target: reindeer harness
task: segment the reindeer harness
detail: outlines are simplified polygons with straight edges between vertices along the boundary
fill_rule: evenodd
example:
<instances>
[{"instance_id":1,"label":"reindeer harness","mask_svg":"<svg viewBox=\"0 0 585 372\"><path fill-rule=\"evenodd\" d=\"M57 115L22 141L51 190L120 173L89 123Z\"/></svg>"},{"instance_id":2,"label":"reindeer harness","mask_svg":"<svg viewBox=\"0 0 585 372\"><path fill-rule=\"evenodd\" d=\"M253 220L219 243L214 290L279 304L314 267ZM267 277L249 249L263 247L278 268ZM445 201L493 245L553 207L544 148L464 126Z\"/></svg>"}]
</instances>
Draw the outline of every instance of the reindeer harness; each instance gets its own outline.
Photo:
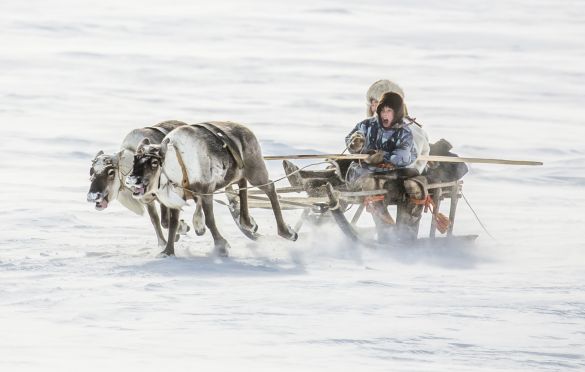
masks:
<instances>
[{"instance_id":1,"label":"reindeer harness","mask_svg":"<svg viewBox=\"0 0 585 372\"><path fill-rule=\"evenodd\" d=\"M234 140L227 135L224 131L211 123L206 122L204 123L192 124L191 127L195 127L202 128L213 134L217 138L221 141L222 147L230 153L234 159L239 169L243 169L244 165L241 154ZM181 185L184 191L188 191L193 197L194 193L189 188L190 184L188 178L187 169L184 161L179 151L176 151L177 158L182 172L182 178Z\"/></svg>"}]
</instances>

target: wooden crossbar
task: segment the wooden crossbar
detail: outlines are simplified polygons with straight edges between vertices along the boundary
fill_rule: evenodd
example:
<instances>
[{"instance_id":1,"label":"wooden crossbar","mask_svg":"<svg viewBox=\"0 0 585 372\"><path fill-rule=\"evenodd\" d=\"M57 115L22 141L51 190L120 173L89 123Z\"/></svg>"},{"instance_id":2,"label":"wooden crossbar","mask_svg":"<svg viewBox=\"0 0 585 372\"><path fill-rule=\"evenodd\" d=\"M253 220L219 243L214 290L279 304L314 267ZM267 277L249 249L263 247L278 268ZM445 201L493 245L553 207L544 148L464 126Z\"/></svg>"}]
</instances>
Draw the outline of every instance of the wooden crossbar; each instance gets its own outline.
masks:
<instances>
[{"instance_id":1,"label":"wooden crossbar","mask_svg":"<svg viewBox=\"0 0 585 372\"><path fill-rule=\"evenodd\" d=\"M418 155L417 160L437 162L453 162L476 163L490 164L511 165L520 165L539 166L544 164L539 161L518 160L496 159L486 158L464 157L438 156L424 155ZM364 154L299 154L295 155L264 156L264 160L275 160L298 159L329 159L340 160L344 159L357 160L365 160L370 155Z\"/></svg>"}]
</instances>

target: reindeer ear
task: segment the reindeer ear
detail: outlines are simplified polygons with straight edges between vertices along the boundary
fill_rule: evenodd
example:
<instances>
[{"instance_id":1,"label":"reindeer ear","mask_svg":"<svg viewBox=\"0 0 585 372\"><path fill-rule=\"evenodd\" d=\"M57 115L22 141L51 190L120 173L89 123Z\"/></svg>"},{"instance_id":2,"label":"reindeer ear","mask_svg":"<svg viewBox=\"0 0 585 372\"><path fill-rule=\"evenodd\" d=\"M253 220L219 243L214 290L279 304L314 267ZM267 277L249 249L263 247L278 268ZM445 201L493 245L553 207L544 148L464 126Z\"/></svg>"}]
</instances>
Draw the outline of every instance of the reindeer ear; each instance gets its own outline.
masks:
<instances>
[{"instance_id":1,"label":"reindeer ear","mask_svg":"<svg viewBox=\"0 0 585 372\"><path fill-rule=\"evenodd\" d=\"M143 147L151 144L148 138L144 138L139 144L136 151L138 153L143 151Z\"/></svg>"},{"instance_id":2,"label":"reindeer ear","mask_svg":"<svg viewBox=\"0 0 585 372\"><path fill-rule=\"evenodd\" d=\"M101 150L94 156L94 160L99 156L104 154L105 153Z\"/></svg>"},{"instance_id":3,"label":"reindeer ear","mask_svg":"<svg viewBox=\"0 0 585 372\"><path fill-rule=\"evenodd\" d=\"M168 144L169 146L170 140L167 138L166 138L162 141L160 149L160 155L163 159L164 158L168 149Z\"/></svg>"}]
</instances>

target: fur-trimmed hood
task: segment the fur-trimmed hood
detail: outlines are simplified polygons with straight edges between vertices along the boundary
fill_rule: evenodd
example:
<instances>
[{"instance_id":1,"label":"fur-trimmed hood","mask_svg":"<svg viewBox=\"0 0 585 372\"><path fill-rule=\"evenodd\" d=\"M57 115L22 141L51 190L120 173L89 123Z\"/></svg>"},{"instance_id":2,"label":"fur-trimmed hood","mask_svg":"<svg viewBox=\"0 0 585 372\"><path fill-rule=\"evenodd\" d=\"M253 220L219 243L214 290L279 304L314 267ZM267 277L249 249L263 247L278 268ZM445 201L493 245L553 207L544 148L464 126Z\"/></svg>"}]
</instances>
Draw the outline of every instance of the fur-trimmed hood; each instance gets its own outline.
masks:
<instances>
[{"instance_id":1,"label":"fur-trimmed hood","mask_svg":"<svg viewBox=\"0 0 585 372\"><path fill-rule=\"evenodd\" d=\"M371 101L375 100L379 101L381 96L385 93L390 92L394 92L398 94L404 98L405 96L403 89L397 84L391 81L386 79L382 79L375 82L368 88L366 95L366 115L369 117L373 116L376 113L371 110ZM407 114L406 109L404 114Z\"/></svg>"}]
</instances>

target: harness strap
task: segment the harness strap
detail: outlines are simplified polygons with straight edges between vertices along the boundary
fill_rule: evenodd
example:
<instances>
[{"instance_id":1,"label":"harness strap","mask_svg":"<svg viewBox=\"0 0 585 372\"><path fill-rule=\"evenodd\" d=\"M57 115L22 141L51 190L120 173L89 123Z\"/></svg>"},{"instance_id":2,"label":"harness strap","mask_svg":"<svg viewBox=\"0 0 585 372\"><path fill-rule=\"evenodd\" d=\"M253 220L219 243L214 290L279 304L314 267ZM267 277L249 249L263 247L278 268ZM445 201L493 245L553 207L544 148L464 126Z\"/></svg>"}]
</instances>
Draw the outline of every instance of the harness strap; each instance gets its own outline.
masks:
<instances>
[{"instance_id":1,"label":"harness strap","mask_svg":"<svg viewBox=\"0 0 585 372\"><path fill-rule=\"evenodd\" d=\"M187 171L186 166L180 152L175 147L175 151L182 173L182 178L181 185L184 190L189 189L189 184L188 175ZM187 198L185 192L184 195L184 199L186 200Z\"/></svg>"},{"instance_id":2,"label":"harness strap","mask_svg":"<svg viewBox=\"0 0 585 372\"><path fill-rule=\"evenodd\" d=\"M219 139L223 144L223 148L226 148L230 153L236 162L238 167L238 168L242 169L244 166L243 160L238 148L233 139L228 136L223 130L216 126L208 122L203 122L205 123L191 124L192 127L198 127L206 129Z\"/></svg>"},{"instance_id":3,"label":"harness strap","mask_svg":"<svg viewBox=\"0 0 585 372\"><path fill-rule=\"evenodd\" d=\"M170 131L164 128L160 127L150 126L152 127L146 127L143 129L151 129L157 131L165 136L170 132Z\"/></svg>"},{"instance_id":4,"label":"harness strap","mask_svg":"<svg viewBox=\"0 0 585 372\"><path fill-rule=\"evenodd\" d=\"M201 123L197 124L193 124L190 126L203 128L210 132L220 140L223 144L223 148L226 148L234 158L239 168L243 168L244 164L241 156L233 140L229 137L219 128L210 123ZM192 198L196 194L190 190L189 185L190 187L186 165L179 150L175 147L175 151L182 174L181 187L184 192L183 199L188 200L187 194L190 194ZM155 127L148 127L152 129L158 129ZM171 142L170 146L174 146Z\"/></svg>"},{"instance_id":5,"label":"harness strap","mask_svg":"<svg viewBox=\"0 0 585 372\"><path fill-rule=\"evenodd\" d=\"M118 158L117 164L115 164L115 168L117 169L118 179L120 185L118 189L118 193L119 193L125 188L125 184L124 179L128 174L122 174L122 170L120 166L122 154L125 152L123 151L129 151L133 153L135 151L129 150L130 149L124 147L121 151L116 154L117 160Z\"/></svg>"}]
</instances>

